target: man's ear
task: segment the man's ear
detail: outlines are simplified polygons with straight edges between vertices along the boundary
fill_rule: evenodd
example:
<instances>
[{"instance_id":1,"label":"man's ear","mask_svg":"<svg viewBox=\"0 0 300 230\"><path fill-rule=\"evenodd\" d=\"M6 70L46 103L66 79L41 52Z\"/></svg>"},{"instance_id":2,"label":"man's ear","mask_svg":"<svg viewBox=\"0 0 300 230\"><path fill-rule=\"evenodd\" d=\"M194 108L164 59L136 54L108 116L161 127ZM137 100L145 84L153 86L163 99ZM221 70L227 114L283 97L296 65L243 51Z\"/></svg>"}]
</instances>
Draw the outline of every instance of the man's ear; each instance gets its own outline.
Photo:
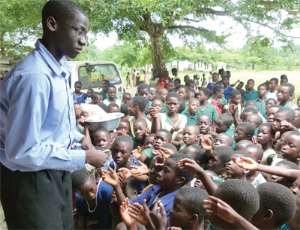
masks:
<instances>
[{"instance_id":1,"label":"man's ear","mask_svg":"<svg viewBox=\"0 0 300 230\"><path fill-rule=\"evenodd\" d=\"M272 219L274 214L272 210L270 209L268 209L266 215L265 213L264 219L268 219L268 220Z\"/></svg>"},{"instance_id":2,"label":"man's ear","mask_svg":"<svg viewBox=\"0 0 300 230\"><path fill-rule=\"evenodd\" d=\"M54 32L57 30L57 21L53 16L49 16L46 20L46 24L49 31Z\"/></svg>"}]
</instances>

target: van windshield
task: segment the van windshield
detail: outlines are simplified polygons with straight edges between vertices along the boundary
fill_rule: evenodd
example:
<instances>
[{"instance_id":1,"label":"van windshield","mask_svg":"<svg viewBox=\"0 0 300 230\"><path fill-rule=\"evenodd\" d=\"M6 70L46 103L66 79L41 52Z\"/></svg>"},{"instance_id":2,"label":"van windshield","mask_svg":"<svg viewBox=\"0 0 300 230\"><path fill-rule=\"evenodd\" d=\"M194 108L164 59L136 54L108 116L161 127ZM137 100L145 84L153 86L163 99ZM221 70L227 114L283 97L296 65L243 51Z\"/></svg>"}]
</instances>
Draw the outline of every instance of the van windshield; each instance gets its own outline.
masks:
<instances>
[{"instance_id":1,"label":"van windshield","mask_svg":"<svg viewBox=\"0 0 300 230\"><path fill-rule=\"evenodd\" d=\"M78 80L82 82L82 89L94 88L98 88L101 87L104 81L108 81L110 85L111 84L120 84L121 82L120 75L115 65L111 64L97 64L93 65L89 64L85 64L87 65L80 66L78 70Z\"/></svg>"}]
</instances>

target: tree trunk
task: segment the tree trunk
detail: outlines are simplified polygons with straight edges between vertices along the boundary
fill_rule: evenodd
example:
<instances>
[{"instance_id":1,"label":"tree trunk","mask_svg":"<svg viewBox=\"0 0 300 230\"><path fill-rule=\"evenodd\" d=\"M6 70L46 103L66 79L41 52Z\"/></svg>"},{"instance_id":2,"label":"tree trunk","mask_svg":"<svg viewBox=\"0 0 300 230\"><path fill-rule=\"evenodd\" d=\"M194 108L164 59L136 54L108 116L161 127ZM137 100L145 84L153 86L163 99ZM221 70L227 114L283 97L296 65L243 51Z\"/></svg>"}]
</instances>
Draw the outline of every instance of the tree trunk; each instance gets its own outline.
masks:
<instances>
[{"instance_id":1,"label":"tree trunk","mask_svg":"<svg viewBox=\"0 0 300 230\"><path fill-rule=\"evenodd\" d=\"M4 57L5 55L4 39L4 33L1 32L0 35L0 56Z\"/></svg>"},{"instance_id":2,"label":"tree trunk","mask_svg":"<svg viewBox=\"0 0 300 230\"><path fill-rule=\"evenodd\" d=\"M165 68L165 64L163 61L163 56L161 44L161 40L162 34L158 35L157 33L155 34L149 34L151 43L151 47L152 59L153 70L152 72L154 77L156 78L163 72Z\"/></svg>"}]
</instances>

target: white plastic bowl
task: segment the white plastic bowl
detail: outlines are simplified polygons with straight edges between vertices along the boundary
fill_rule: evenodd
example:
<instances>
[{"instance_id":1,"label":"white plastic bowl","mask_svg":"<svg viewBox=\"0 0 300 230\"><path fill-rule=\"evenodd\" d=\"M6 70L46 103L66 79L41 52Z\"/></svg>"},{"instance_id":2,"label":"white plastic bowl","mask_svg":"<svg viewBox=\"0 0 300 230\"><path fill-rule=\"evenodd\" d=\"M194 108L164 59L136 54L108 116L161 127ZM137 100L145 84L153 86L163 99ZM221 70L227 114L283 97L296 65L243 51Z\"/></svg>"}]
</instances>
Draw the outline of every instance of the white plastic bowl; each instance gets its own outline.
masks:
<instances>
[{"instance_id":1,"label":"white plastic bowl","mask_svg":"<svg viewBox=\"0 0 300 230\"><path fill-rule=\"evenodd\" d=\"M90 131L95 131L96 129L103 128L109 130L107 131L112 131L117 128L119 124L121 119L124 115L123 113L117 112L115 113L108 113L103 116L99 115L98 117L94 117L91 119L87 119L85 123L87 123L88 127L89 127Z\"/></svg>"}]
</instances>

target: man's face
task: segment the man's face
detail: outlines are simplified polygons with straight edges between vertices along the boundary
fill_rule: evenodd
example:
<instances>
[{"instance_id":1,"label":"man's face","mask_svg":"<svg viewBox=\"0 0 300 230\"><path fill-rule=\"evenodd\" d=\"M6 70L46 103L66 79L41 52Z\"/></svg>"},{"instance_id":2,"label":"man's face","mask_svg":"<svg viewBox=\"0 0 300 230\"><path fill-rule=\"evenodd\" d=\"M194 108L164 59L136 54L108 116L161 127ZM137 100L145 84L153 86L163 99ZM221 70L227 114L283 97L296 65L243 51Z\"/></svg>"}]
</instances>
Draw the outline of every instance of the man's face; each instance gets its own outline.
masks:
<instances>
[{"instance_id":1,"label":"man's face","mask_svg":"<svg viewBox=\"0 0 300 230\"><path fill-rule=\"evenodd\" d=\"M81 52L87 41L87 34L89 27L89 20L84 14L79 11L77 11L72 18L64 20L62 19L57 21L57 29L55 33L58 50L60 54L73 58L77 56Z\"/></svg>"},{"instance_id":2,"label":"man's face","mask_svg":"<svg viewBox=\"0 0 300 230\"><path fill-rule=\"evenodd\" d=\"M285 102L289 100L290 98L289 92L289 88L285 86L281 86L278 90L277 96L277 100L280 102Z\"/></svg>"}]
</instances>

